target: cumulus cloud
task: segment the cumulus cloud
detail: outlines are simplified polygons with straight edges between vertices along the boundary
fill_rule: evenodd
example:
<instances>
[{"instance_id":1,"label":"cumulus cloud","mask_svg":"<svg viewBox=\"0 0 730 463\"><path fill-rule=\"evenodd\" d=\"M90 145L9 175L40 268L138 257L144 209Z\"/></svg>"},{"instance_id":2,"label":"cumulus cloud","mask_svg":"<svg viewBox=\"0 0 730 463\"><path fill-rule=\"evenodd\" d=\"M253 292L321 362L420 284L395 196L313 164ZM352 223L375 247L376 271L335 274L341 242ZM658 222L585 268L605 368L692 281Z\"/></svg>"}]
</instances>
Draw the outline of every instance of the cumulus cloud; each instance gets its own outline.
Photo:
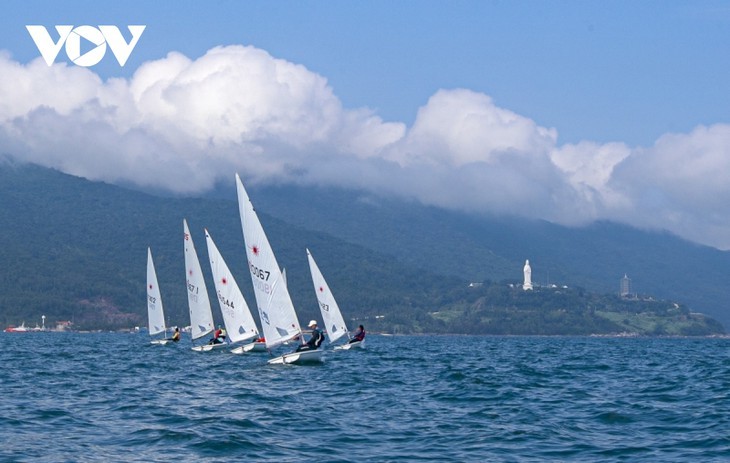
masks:
<instances>
[{"instance_id":1,"label":"cumulus cloud","mask_svg":"<svg viewBox=\"0 0 730 463\"><path fill-rule=\"evenodd\" d=\"M216 47L195 60L174 52L139 67L131 78L102 80L90 69L64 64L47 65L39 58L27 64L15 63L6 53L0 56L0 152L95 180L130 183L187 194L203 193L238 170L247 180L328 184L368 189L379 193L418 199L427 204L477 213L515 214L573 225L605 218L646 228L664 228L692 240L730 249L730 219L725 206L730 200L730 126L721 124L697 128L690 134L665 134L650 148L630 147L620 142L600 144L589 141L559 146L557 131L497 105L489 96L466 89L438 90L418 111L412 127L399 122L386 122L366 108L344 108L324 77L252 46Z\"/></svg>"},{"instance_id":2,"label":"cumulus cloud","mask_svg":"<svg viewBox=\"0 0 730 463\"><path fill-rule=\"evenodd\" d=\"M576 144L569 144L554 148L550 155L551 160L557 168L561 170L571 187L580 199L570 207L579 207L580 211L574 211L573 216L578 219L586 220L606 218L610 215L610 211L619 211L631 206L628 199L620 192L609 185L614 172L614 168L631 154L630 148L622 143L609 143L601 145L591 142L586 141Z\"/></svg>"},{"instance_id":3,"label":"cumulus cloud","mask_svg":"<svg viewBox=\"0 0 730 463\"><path fill-rule=\"evenodd\" d=\"M540 127L531 120L495 105L489 96L464 89L440 90L418 112L416 120L408 135L398 147L390 152L390 157L402 165L422 163L444 164L460 166L470 163L498 164L503 157L515 156L524 157L525 161L542 158L556 143L557 134L555 130Z\"/></svg>"},{"instance_id":4,"label":"cumulus cloud","mask_svg":"<svg viewBox=\"0 0 730 463\"><path fill-rule=\"evenodd\" d=\"M115 181L124 179L144 187L151 186L184 193L198 193L212 187L217 179L229 179L232 172L238 169L264 179L284 176L308 164L309 156L324 152L362 158L375 157L380 148L402 137L405 127L398 123L386 123L367 110L344 110L324 78L298 65L274 58L264 51L253 47L232 46L214 48L195 61L177 53L170 53L165 58L142 65L129 80L113 79L103 82L89 69L59 64L48 67L40 58L24 66L0 56L0 75L11 77L0 80L0 149L21 158L96 180Z\"/></svg>"},{"instance_id":5,"label":"cumulus cloud","mask_svg":"<svg viewBox=\"0 0 730 463\"><path fill-rule=\"evenodd\" d=\"M710 244L725 249L730 249L730 216L728 206L730 199L730 124L716 124L708 127L701 126L686 134L666 134L660 137L651 148L634 150L631 155L618 165L611 181L612 187L631 200L631 207L626 207L619 219L643 227L664 228L693 241Z\"/></svg>"}]
</instances>

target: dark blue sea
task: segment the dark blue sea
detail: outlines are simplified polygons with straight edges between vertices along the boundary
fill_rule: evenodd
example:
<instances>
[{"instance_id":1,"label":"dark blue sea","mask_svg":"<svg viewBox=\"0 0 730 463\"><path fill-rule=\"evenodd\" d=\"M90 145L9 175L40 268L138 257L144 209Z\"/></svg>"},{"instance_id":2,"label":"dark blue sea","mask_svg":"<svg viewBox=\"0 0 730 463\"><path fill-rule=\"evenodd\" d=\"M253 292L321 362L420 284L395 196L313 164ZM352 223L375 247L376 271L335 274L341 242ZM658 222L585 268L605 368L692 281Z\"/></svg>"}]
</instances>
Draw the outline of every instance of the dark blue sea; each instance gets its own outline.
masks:
<instances>
[{"instance_id":1,"label":"dark blue sea","mask_svg":"<svg viewBox=\"0 0 730 463\"><path fill-rule=\"evenodd\" d=\"M323 364L311 366L266 366L267 354L232 355L226 351L191 352L189 338L176 345L152 346L143 334L0 333L0 462L167 462L171 461L374 462L513 462L554 461L703 462L730 461L730 339L672 339L549 337L454 337L369 336L366 351L329 351Z\"/></svg>"}]
</instances>

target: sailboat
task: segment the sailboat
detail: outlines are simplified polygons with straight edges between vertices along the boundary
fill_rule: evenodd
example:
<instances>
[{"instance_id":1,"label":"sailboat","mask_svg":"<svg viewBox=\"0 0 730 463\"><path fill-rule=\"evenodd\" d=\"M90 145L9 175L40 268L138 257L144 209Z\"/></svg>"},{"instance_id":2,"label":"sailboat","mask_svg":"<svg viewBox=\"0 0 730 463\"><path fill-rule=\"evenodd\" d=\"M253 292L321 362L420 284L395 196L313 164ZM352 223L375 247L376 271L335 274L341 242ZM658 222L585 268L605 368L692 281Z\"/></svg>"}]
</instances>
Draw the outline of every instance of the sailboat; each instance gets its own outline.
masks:
<instances>
[{"instance_id":1,"label":"sailboat","mask_svg":"<svg viewBox=\"0 0 730 463\"><path fill-rule=\"evenodd\" d=\"M267 349L270 350L286 342L297 338L303 343L301 328L283 276L272 249L247 193L238 174L236 174L237 190L239 209L248 262ZM323 350L318 349L287 353L268 361L269 364L281 364L321 362Z\"/></svg>"},{"instance_id":2,"label":"sailboat","mask_svg":"<svg viewBox=\"0 0 730 463\"><path fill-rule=\"evenodd\" d=\"M230 343L242 342L253 338L258 339L259 335L254 319L238 285L209 233L206 228L206 240L212 273L215 283L216 293L220 306ZM238 355L247 352L266 352L265 342L255 341L235 348L230 351Z\"/></svg>"},{"instance_id":3,"label":"sailboat","mask_svg":"<svg viewBox=\"0 0 730 463\"><path fill-rule=\"evenodd\" d=\"M350 339L349 332L338 305L326 281L308 248L307 253L310 270L326 333L330 344L334 343L345 335ZM335 346L336 350L346 350L354 348L364 348L364 340L362 341L357 341Z\"/></svg>"},{"instance_id":4,"label":"sailboat","mask_svg":"<svg viewBox=\"0 0 730 463\"><path fill-rule=\"evenodd\" d=\"M188 226L187 222L184 218L184 243L186 278L186 283L188 295L188 301L191 324L191 337L194 344L196 340L212 332L214 328L214 323L208 293L206 288L202 271ZM209 351L215 348L225 346L225 343L211 344L194 345L191 350L198 351Z\"/></svg>"},{"instance_id":5,"label":"sailboat","mask_svg":"<svg viewBox=\"0 0 730 463\"><path fill-rule=\"evenodd\" d=\"M164 345L168 343L170 339L166 339L166 329L163 306L156 273L150 248L148 246L147 273L148 319L148 327L149 335L152 337L151 344ZM153 338L158 334L163 333L163 338Z\"/></svg>"}]
</instances>

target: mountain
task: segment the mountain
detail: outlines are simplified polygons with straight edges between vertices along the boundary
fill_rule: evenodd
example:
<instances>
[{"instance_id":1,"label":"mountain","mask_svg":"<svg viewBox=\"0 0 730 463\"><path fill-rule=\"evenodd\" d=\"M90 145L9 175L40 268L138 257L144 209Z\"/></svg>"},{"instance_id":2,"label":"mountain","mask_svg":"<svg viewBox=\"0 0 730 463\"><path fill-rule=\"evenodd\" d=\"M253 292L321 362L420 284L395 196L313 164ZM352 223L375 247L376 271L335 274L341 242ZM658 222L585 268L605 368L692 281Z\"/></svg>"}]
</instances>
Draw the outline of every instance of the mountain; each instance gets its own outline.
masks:
<instances>
[{"instance_id":1,"label":"mountain","mask_svg":"<svg viewBox=\"0 0 730 463\"><path fill-rule=\"evenodd\" d=\"M290 223L326 233L352 243L393 256L407 265L431 272L478 282L484 280L521 282L524 261L530 259L533 282L544 285L556 284L584 288L594 292L618 294L620 279L626 275L630 278L633 293L684 302L694 311L706 313L730 327L730 252L692 243L665 232L640 230L614 223L600 222L583 227L565 227L543 221L500 217L477 216L425 206L416 202L379 197L369 193L330 188L279 186L252 189L260 207Z\"/></svg>"},{"instance_id":2,"label":"mountain","mask_svg":"<svg viewBox=\"0 0 730 463\"><path fill-rule=\"evenodd\" d=\"M724 312L710 307L723 308L721 286L704 297L713 304L694 304L687 301L698 293L679 290L673 298L668 285L652 287L640 277L642 266L667 259L665 267L655 274L712 288L705 275L683 275L687 268L727 268L728 254L683 242L668 235L642 232L610 224L598 224L582 229L569 229L542 222L474 217L346 190L294 187L248 188L281 265L286 267L289 287L301 319L319 318L304 250L310 248L347 315L364 321L370 329L409 332L495 332L512 334L618 332L635 326L641 332L702 334L717 331L710 323L696 324L689 311L702 311L721 320ZM246 295L252 295L233 184L220 198L166 198L66 175L50 169L7 161L0 164L0 291L0 323L33 325L42 313L50 320L72 320L78 328L119 327L147 324L144 283L147 245L152 248L166 312L171 324L187 325L188 319L182 251L182 219L186 217L207 276L203 227L208 228ZM623 273L628 273L647 295L675 300L680 304L638 302L628 309L623 302L588 297L584 290L615 293ZM525 258L531 259L534 283L548 280L577 289L530 295L519 293L502 294L507 282L519 283ZM607 323L603 306L621 306L621 311L676 316L675 327L644 329L636 319L625 316ZM495 317L508 317L514 324L495 323ZM536 296L545 310L533 314ZM502 300L508 307L494 307L494 300ZM485 282L470 289L468 282ZM464 313L474 322L463 323ZM452 318L460 316L461 326Z\"/></svg>"},{"instance_id":3,"label":"mountain","mask_svg":"<svg viewBox=\"0 0 730 463\"><path fill-rule=\"evenodd\" d=\"M38 166L7 163L0 166L0 263L0 323L15 324L25 321L29 326L45 314L49 321L71 320L79 328L113 327L146 325L146 295L145 291L146 247L152 249L166 315L173 326L189 324L183 253L182 222L186 217L210 288L214 288L209 271L203 226L209 230L245 295L253 295L235 195L229 200L158 197L102 183L92 182ZM399 307L394 317L408 323L433 295L464 284L460 280L428 274L409 268L392 258L317 232L290 225L258 211L281 266L286 267L288 285L301 319L319 318L305 251L309 247L348 315L374 319L384 311ZM247 303L255 304L250 296Z\"/></svg>"}]
</instances>

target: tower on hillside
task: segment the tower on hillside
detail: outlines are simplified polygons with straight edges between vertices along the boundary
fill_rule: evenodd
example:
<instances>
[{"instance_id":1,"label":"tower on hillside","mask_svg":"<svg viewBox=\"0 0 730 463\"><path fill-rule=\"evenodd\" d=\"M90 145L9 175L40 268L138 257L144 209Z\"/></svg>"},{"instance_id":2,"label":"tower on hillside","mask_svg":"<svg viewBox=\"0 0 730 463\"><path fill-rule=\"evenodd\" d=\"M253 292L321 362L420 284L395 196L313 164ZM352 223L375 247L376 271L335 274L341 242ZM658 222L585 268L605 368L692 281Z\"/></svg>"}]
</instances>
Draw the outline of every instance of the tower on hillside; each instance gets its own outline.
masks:
<instances>
[{"instance_id":1,"label":"tower on hillside","mask_svg":"<svg viewBox=\"0 0 730 463\"><path fill-rule=\"evenodd\" d=\"M625 274L623 278L621 278L620 283L620 296L623 297L628 297L630 293L631 287L630 289L630 284L631 280L628 278L626 274Z\"/></svg>"},{"instance_id":2,"label":"tower on hillside","mask_svg":"<svg viewBox=\"0 0 730 463\"><path fill-rule=\"evenodd\" d=\"M523 290L532 290L533 286L531 282L531 268L529 264L529 260L526 260L526 261L525 265L523 269L524 279Z\"/></svg>"}]
</instances>

